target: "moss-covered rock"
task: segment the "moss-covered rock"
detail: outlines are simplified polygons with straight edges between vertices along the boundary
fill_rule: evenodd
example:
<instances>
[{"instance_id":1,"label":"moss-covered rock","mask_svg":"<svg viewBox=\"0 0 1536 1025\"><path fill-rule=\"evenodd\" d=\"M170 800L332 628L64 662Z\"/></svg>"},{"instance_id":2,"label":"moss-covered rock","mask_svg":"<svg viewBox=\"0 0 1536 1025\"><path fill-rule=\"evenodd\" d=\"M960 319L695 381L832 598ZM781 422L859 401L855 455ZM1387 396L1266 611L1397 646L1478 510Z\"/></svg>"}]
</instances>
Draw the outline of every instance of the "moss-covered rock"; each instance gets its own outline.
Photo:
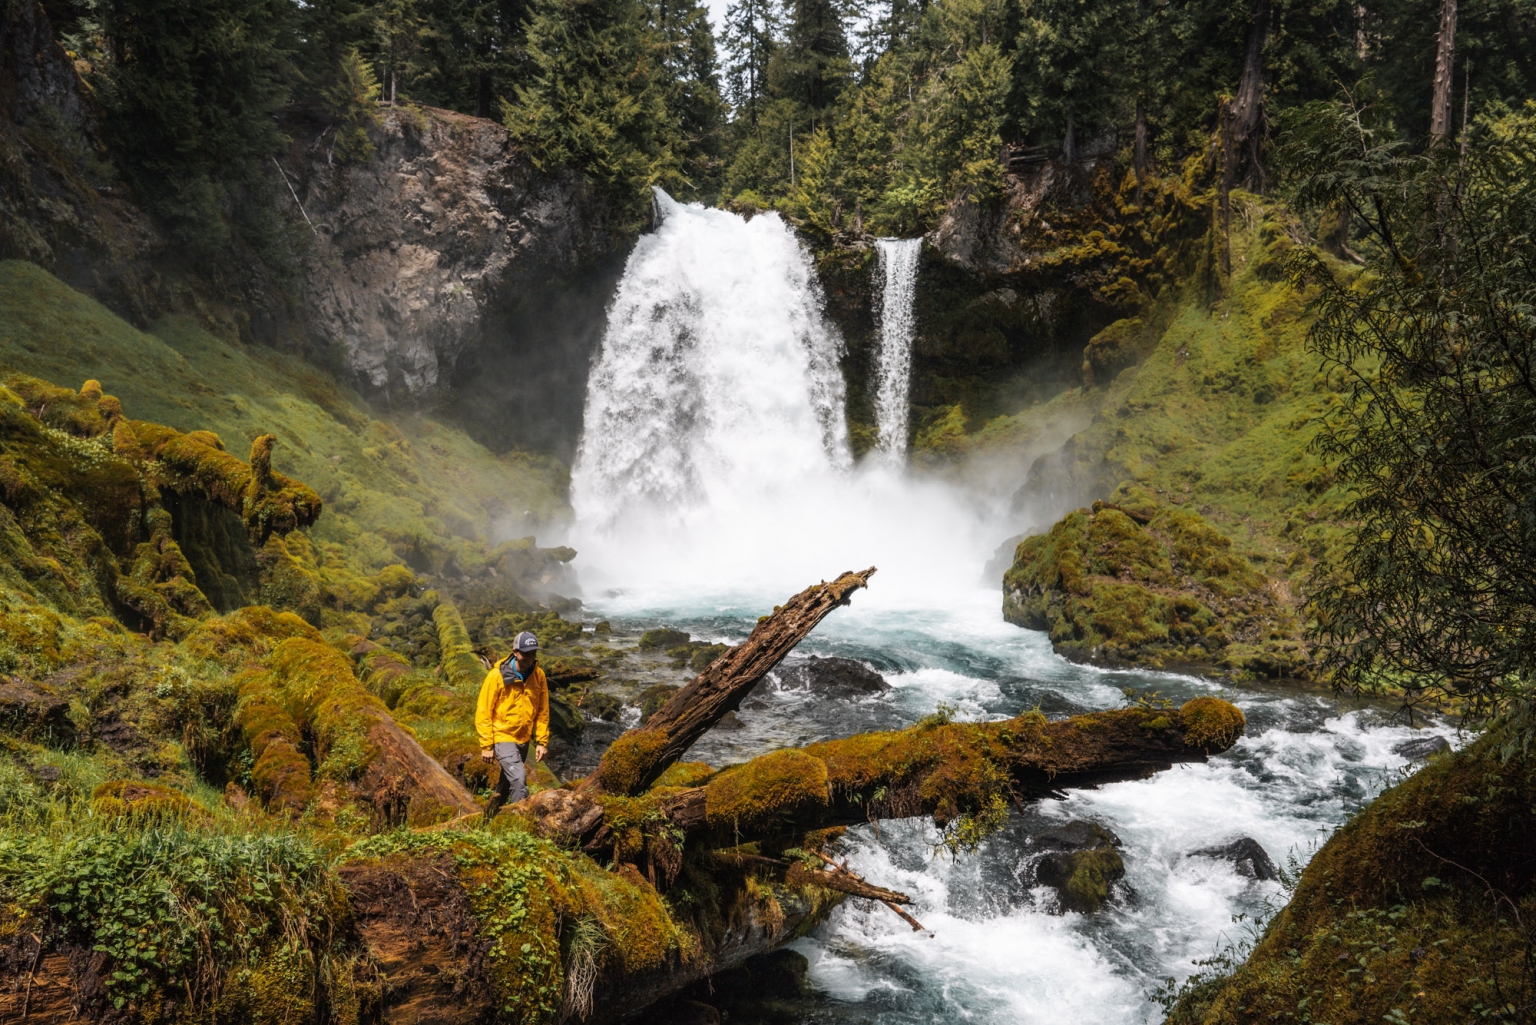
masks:
<instances>
[{"instance_id":1,"label":"moss-covered rock","mask_svg":"<svg viewBox=\"0 0 1536 1025\"><path fill-rule=\"evenodd\" d=\"M1454 754L1434 759L1413 776L1386 791L1330 838L1303 871L1291 901L1269 925L1245 961L1222 973L1199 976L1185 986L1168 1019L1170 1025L1223 1025L1272 1020L1307 1020L1356 1025L1385 1021L1452 1022L1497 1018L1531 1000L1529 920L1536 911L1536 861L1536 774L1528 757L1500 758L1500 737L1489 736Z\"/></svg>"},{"instance_id":2,"label":"moss-covered rock","mask_svg":"<svg viewBox=\"0 0 1536 1025\"><path fill-rule=\"evenodd\" d=\"M1102 663L1194 668L1244 679L1259 677L1307 678L1311 671L1295 608L1258 568L1233 550L1232 542L1196 511L1163 505L1147 490L1133 487L1120 489L1112 499L1067 515L1046 534L1027 538L1017 546L1014 563L1004 576L1004 615L1011 623L1048 632L1056 650L1070 657Z\"/></svg>"}]
</instances>

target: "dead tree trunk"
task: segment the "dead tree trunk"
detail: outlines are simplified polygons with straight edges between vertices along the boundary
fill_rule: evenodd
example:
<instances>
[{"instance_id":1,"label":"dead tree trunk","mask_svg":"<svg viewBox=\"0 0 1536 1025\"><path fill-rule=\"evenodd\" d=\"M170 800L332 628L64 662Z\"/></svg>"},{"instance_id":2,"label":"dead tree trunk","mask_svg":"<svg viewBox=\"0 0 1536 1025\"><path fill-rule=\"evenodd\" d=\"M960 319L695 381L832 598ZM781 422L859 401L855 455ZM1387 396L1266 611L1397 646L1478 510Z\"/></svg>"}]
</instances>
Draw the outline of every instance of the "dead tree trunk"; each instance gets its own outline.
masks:
<instances>
[{"instance_id":1,"label":"dead tree trunk","mask_svg":"<svg viewBox=\"0 0 1536 1025\"><path fill-rule=\"evenodd\" d=\"M1257 131L1262 119L1265 82L1264 52L1270 20L1270 0L1254 0L1242 75L1236 96L1224 106L1220 124L1222 164L1219 199L1221 238L1220 265L1223 289L1231 274L1230 239L1230 193L1246 171L1262 181L1262 167L1259 150L1260 135Z\"/></svg>"},{"instance_id":2,"label":"dead tree trunk","mask_svg":"<svg viewBox=\"0 0 1536 1025\"><path fill-rule=\"evenodd\" d=\"M615 741L581 789L620 795L639 793L649 787L725 714L736 709L750 690L770 671L833 609L848 604L852 593L866 585L875 568L859 572L846 572L831 583L823 582L805 589L760 622L746 641L720 657L648 719L646 725L628 732Z\"/></svg>"},{"instance_id":3,"label":"dead tree trunk","mask_svg":"<svg viewBox=\"0 0 1536 1025\"><path fill-rule=\"evenodd\" d=\"M1433 81L1430 134L1433 142L1440 142L1448 138L1452 125L1452 95L1454 51L1458 6L1456 0L1441 0L1440 19L1437 40L1436 64Z\"/></svg>"}]
</instances>

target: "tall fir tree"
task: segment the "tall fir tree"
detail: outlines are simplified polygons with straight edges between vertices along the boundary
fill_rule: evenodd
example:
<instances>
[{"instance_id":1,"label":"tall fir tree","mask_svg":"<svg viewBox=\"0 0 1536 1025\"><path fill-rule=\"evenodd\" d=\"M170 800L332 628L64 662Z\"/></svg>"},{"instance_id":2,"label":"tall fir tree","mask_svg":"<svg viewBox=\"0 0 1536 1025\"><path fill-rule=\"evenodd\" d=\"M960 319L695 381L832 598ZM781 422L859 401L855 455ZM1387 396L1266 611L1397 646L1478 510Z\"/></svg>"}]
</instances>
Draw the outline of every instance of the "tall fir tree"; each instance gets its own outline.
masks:
<instances>
[{"instance_id":1,"label":"tall fir tree","mask_svg":"<svg viewBox=\"0 0 1536 1025\"><path fill-rule=\"evenodd\" d=\"M769 66L779 43L780 22L775 0L735 0L728 7L722 35L728 56L726 67L727 94L735 110L736 118L755 126L767 97Z\"/></svg>"}]
</instances>

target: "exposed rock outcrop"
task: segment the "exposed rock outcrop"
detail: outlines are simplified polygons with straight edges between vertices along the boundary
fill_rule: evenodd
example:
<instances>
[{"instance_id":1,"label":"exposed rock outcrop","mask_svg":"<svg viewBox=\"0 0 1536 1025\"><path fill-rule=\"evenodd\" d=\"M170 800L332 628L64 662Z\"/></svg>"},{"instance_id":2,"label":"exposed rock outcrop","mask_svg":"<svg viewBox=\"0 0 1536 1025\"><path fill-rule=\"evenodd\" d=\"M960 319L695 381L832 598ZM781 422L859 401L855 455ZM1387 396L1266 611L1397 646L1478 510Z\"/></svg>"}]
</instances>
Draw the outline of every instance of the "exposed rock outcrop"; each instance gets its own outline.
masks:
<instances>
[{"instance_id":1,"label":"exposed rock outcrop","mask_svg":"<svg viewBox=\"0 0 1536 1025\"><path fill-rule=\"evenodd\" d=\"M315 231L301 283L307 329L341 351L346 369L365 387L394 398L423 395L445 384L463 350L484 340L490 322L541 285L573 273L612 250L615 241L605 227L600 203L576 175L549 175L536 171L496 122L433 108L385 108L371 135L378 153L364 164L336 163L330 126L316 125L295 141L286 169Z\"/></svg>"}]
</instances>

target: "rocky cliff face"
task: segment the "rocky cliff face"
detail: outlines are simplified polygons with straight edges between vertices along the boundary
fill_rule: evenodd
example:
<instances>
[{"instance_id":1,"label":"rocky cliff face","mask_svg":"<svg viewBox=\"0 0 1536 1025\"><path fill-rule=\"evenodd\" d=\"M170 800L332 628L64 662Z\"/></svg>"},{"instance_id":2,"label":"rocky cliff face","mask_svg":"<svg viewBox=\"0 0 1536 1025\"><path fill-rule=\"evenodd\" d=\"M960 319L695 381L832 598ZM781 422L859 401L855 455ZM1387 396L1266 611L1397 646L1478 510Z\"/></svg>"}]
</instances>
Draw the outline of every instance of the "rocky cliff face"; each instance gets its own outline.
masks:
<instances>
[{"instance_id":1,"label":"rocky cliff face","mask_svg":"<svg viewBox=\"0 0 1536 1025\"><path fill-rule=\"evenodd\" d=\"M270 168L272 193L295 241L286 266L274 270L238 238L216 253L191 254L176 246L140 208L116 175L97 128L102 114L39 6L31 0L0 0L0 257L31 260L143 327L170 313L190 313L222 334L300 352L338 370L371 399L451 410L491 448L532 447L569 457L578 429L587 358L601 331L603 302L629 239L607 229L602 202L574 175L541 173L511 145L499 124L446 111L411 107L383 108L370 134L377 153L364 163L346 165L334 159L334 128L318 112L294 109L283 126L294 142Z\"/></svg>"},{"instance_id":2,"label":"rocky cliff face","mask_svg":"<svg viewBox=\"0 0 1536 1025\"><path fill-rule=\"evenodd\" d=\"M395 399L424 396L446 385L465 350L496 343L487 330L537 290L570 276L612 252L616 242L604 226L600 205L576 176L540 175L508 141L506 131L494 122L436 109L387 109L372 133L377 156L362 165L338 165L330 149L334 134L325 125L294 141L287 171L313 229L314 245L305 253L300 304L306 328L340 353L346 369L363 388Z\"/></svg>"}]
</instances>

